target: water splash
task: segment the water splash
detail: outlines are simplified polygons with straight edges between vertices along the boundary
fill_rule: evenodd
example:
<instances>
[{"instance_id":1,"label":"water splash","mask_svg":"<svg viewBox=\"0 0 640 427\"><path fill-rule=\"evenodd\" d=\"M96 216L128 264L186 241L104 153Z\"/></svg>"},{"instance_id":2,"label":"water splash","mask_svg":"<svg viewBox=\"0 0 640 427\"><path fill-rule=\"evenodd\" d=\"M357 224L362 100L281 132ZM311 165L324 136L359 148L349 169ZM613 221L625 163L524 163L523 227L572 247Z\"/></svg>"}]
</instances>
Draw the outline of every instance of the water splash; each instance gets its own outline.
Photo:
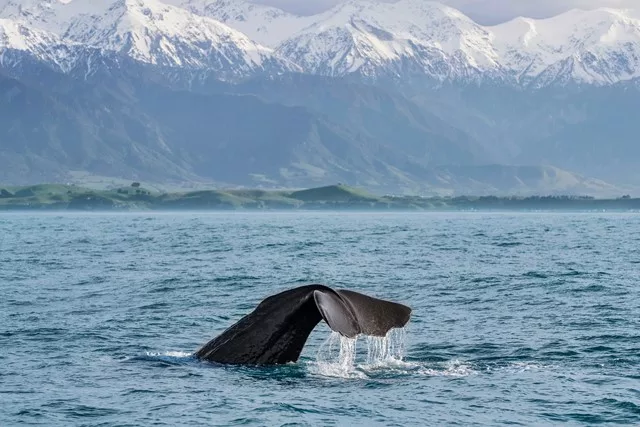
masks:
<instances>
[{"instance_id":1,"label":"water splash","mask_svg":"<svg viewBox=\"0 0 640 427\"><path fill-rule=\"evenodd\" d=\"M345 337L334 331L319 348L313 370L320 375L348 378L366 378L368 371L398 366L404 364L403 359L406 348L406 333L404 328L400 329L393 329L384 337L365 336L362 340L357 336L351 339ZM366 343L366 357L358 357L358 341Z\"/></svg>"},{"instance_id":2,"label":"water splash","mask_svg":"<svg viewBox=\"0 0 640 427\"><path fill-rule=\"evenodd\" d=\"M398 362L402 362L406 351L406 330L403 328L399 329L393 329L384 337L376 337L366 336L367 346L367 351L366 366L373 368L378 367L384 367Z\"/></svg>"},{"instance_id":3,"label":"water splash","mask_svg":"<svg viewBox=\"0 0 640 427\"><path fill-rule=\"evenodd\" d=\"M316 363L317 373L322 375L348 378L353 377L363 377L362 374L356 371L355 366L358 336L352 339L343 336L336 332L332 332L328 339L323 343L318 351L316 358Z\"/></svg>"}]
</instances>

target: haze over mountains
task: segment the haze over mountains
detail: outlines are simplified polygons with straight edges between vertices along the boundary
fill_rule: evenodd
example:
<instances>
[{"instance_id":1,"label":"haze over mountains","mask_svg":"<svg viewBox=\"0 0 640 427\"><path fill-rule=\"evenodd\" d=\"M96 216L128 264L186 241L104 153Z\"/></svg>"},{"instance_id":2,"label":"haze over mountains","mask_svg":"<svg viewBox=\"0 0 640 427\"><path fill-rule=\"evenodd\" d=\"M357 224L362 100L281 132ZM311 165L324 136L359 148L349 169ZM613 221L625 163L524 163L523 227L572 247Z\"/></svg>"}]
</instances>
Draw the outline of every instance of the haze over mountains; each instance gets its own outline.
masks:
<instances>
[{"instance_id":1,"label":"haze over mountains","mask_svg":"<svg viewBox=\"0 0 640 427\"><path fill-rule=\"evenodd\" d=\"M385 3L362 0L350 1L318 15L299 17L274 8L231 0L0 0L0 183L63 182L89 176L107 181L111 178L145 180L162 184L205 184L276 187L304 187L342 182L380 192L431 194L571 193L613 195L640 187L640 12L632 10L574 10L546 20L520 18L493 27L480 26L456 10L437 3L414 0Z\"/></svg>"}]
</instances>

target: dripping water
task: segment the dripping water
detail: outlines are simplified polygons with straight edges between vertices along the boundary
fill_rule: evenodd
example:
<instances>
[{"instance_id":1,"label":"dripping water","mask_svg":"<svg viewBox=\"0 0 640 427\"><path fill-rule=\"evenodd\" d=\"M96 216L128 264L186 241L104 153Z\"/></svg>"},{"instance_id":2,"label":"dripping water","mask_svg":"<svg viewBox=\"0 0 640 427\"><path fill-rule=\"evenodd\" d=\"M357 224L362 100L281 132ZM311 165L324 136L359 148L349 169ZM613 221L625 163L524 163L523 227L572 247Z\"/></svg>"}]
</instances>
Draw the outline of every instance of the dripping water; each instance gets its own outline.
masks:
<instances>
[{"instance_id":1,"label":"dripping water","mask_svg":"<svg viewBox=\"0 0 640 427\"><path fill-rule=\"evenodd\" d=\"M367 348L367 354L366 365L370 367L386 366L395 362L402 362L405 356L406 344L406 330L402 328L400 329L393 329L384 337L380 337L366 336Z\"/></svg>"},{"instance_id":2,"label":"dripping water","mask_svg":"<svg viewBox=\"0 0 640 427\"><path fill-rule=\"evenodd\" d=\"M405 328L393 329L384 337L364 336L357 336L353 338L347 338L336 332L332 332L325 342L321 345L317 353L314 369L318 374L329 376L363 378L367 376L366 371L388 367L395 366L403 362L406 348L406 333ZM358 351L358 344L363 342L365 347L361 355Z\"/></svg>"}]
</instances>

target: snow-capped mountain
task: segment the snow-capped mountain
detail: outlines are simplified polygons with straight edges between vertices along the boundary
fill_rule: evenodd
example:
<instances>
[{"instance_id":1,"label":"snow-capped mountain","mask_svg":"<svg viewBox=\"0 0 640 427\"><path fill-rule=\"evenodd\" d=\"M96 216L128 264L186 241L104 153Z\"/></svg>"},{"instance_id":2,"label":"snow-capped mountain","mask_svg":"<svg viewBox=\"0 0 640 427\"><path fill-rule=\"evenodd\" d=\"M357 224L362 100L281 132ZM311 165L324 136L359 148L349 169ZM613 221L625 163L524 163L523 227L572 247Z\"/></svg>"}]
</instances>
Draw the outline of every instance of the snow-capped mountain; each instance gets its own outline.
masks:
<instances>
[{"instance_id":1,"label":"snow-capped mountain","mask_svg":"<svg viewBox=\"0 0 640 427\"><path fill-rule=\"evenodd\" d=\"M213 17L241 31L263 44L277 49L278 53L298 64L308 73L327 75L343 75L351 73L374 76L378 73L388 75L398 75L407 70L417 71L421 70L444 79L474 74L479 64L495 64L495 59L488 42L488 32L457 10L436 3L419 0L403 0L395 4L366 0L351 1L340 5L326 12L313 16L296 16L275 8L234 0L169 0L199 14Z\"/></svg>"},{"instance_id":2,"label":"snow-capped mountain","mask_svg":"<svg viewBox=\"0 0 640 427\"><path fill-rule=\"evenodd\" d=\"M191 69L207 69L232 77L236 77L277 65L283 70L293 70L292 66L275 58L271 50L254 42L243 34L213 19L196 15L184 9L165 4L155 0L120 0L100 11L78 16L71 21L65 36L78 42L125 54L138 61L150 64L172 67L183 67Z\"/></svg>"},{"instance_id":3,"label":"snow-capped mountain","mask_svg":"<svg viewBox=\"0 0 640 427\"><path fill-rule=\"evenodd\" d=\"M603 85L640 77L640 13L630 10L600 9L587 11L573 10L553 18L540 20L521 18L495 26L485 27L474 22L459 11L441 4L420 0L402 0L392 3L369 0L351 0L319 15L298 17L274 8L233 0L169 0L198 13L220 20L268 46L276 48L276 52L301 66L305 72L333 76L358 74L371 78L378 76L404 76L407 72L424 74L438 80L474 80L488 77L518 84L541 86L572 82Z\"/></svg>"},{"instance_id":4,"label":"snow-capped mountain","mask_svg":"<svg viewBox=\"0 0 640 427\"><path fill-rule=\"evenodd\" d=\"M405 75L407 70L422 72L429 77L439 80L467 81L481 77L499 78L506 81L543 86L555 83L574 82L592 84L607 84L640 77L640 21L632 11L601 9L589 11L574 10L550 19L538 20L519 18L513 21L491 27L480 26L455 9L438 4L419 0L401 0L395 3L383 3L362 0L348 2L322 15L314 25L305 28L279 46L276 51L311 72L326 75L342 75L356 73L369 76L396 74Z\"/></svg>"},{"instance_id":5,"label":"snow-capped mountain","mask_svg":"<svg viewBox=\"0 0 640 427\"><path fill-rule=\"evenodd\" d=\"M214 19L194 14L185 9L153 0L121 0L96 3L86 0L47 0L18 4L10 1L0 12L25 28L45 28L58 34L60 39L109 52L124 55L138 62L151 65L189 70L205 70L216 75L219 80L233 80L249 76L258 72L278 73L298 70L295 65L274 55L272 49L260 45L241 33Z\"/></svg>"},{"instance_id":6,"label":"snow-capped mountain","mask_svg":"<svg viewBox=\"0 0 640 427\"><path fill-rule=\"evenodd\" d=\"M10 69L17 67L25 58L46 63L57 71L66 72L73 68L81 46L68 40L63 40L53 33L28 27L16 21L0 18L0 66Z\"/></svg>"},{"instance_id":7,"label":"snow-capped mountain","mask_svg":"<svg viewBox=\"0 0 640 427\"><path fill-rule=\"evenodd\" d=\"M550 84L574 82L592 84L608 84L629 80L640 77L640 14L630 10L620 10L603 8L589 11L573 10L552 18L541 20L521 18L487 29L491 32L492 42L499 55L502 66L521 82L532 82L538 86L546 86Z\"/></svg>"},{"instance_id":8,"label":"snow-capped mountain","mask_svg":"<svg viewBox=\"0 0 640 427\"><path fill-rule=\"evenodd\" d=\"M560 185L536 187L534 181L554 175L553 168L511 169L513 164L548 165L618 183L640 186L637 112L640 108L640 14L625 9L574 10L545 21L521 18L496 26L482 27L455 9L424 0L401 0L394 3L352 0L315 16L300 17L275 9L235 0L0 0L0 85L8 96L0 97L0 165L0 177L23 181L26 170L34 180L71 176L71 170L103 177L145 176L151 179L209 179L230 184L296 186L305 183L351 182L407 191L444 185L477 192L477 183L525 182L537 192Z\"/></svg>"},{"instance_id":9,"label":"snow-capped mountain","mask_svg":"<svg viewBox=\"0 0 640 427\"><path fill-rule=\"evenodd\" d=\"M274 48L300 31L318 21L319 16L299 16L289 13L277 8L260 4L256 4L241 0L164 0L168 3L182 7L196 14L209 17L225 23L231 27L240 31L255 41L265 46Z\"/></svg>"},{"instance_id":10,"label":"snow-capped mountain","mask_svg":"<svg viewBox=\"0 0 640 427\"><path fill-rule=\"evenodd\" d=\"M382 3L371 1L350 1L322 15L323 19L311 26L307 27L277 48L277 52L315 73L327 75L341 75L357 73L371 78L380 75L401 77L407 73L421 73L441 81L475 78L482 72L495 74L500 67L499 59L490 42L491 37L489 32L455 9L436 3L413 0L402 0L396 3Z\"/></svg>"},{"instance_id":11,"label":"snow-capped mountain","mask_svg":"<svg viewBox=\"0 0 640 427\"><path fill-rule=\"evenodd\" d=\"M47 61L69 61L67 44L80 45L126 56L142 64L188 70L206 70L221 80L233 81L259 73L274 74L293 71L326 76L358 76L370 81L382 78L401 80L411 76L422 76L441 82L501 81L513 85L536 87L572 83L604 85L640 78L640 13L631 10L601 9L587 11L573 10L553 18L541 20L520 18L495 26L481 26L457 10L438 3L421 0L400 0L392 3L373 0L351 0L315 16L296 16L275 8L237 0L0 0L0 18L4 18L4 48L21 46ZM30 48L30 40L45 40Z\"/></svg>"},{"instance_id":12,"label":"snow-capped mountain","mask_svg":"<svg viewBox=\"0 0 640 427\"><path fill-rule=\"evenodd\" d=\"M61 11L59 7L64 3L59 0L0 0L0 18L8 19L18 21L22 24L55 33L60 34L59 20L63 17L58 15Z\"/></svg>"}]
</instances>

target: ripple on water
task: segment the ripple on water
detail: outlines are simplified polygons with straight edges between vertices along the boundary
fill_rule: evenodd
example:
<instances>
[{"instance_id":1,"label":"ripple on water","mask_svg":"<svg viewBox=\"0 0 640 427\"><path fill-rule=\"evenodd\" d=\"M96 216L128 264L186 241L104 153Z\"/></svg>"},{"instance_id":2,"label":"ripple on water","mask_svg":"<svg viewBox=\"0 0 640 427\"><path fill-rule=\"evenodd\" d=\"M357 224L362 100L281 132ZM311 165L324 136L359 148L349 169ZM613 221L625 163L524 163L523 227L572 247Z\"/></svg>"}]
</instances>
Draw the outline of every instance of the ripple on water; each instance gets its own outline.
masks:
<instances>
[{"instance_id":1,"label":"ripple on water","mask_svg":"<svg viewBox=\"0 0 640 427\"><path fill-rule=\"evenodd\" d=\"M446 425L640 424L638 411L640 351L640 291L635 230L640 226L639 215L561 214L356 214L314 213L249 215L235 212L211 214L61 215L0 215L0 396L0 425L40 424L45 425L364 425ZM192 352L256 306L265 297L289 287L310 283L327 283L406 303L414 309L408 327L384 338L345 340L321 324L310 336L299 363L277 367L223 366L197 361Z\"/></svg>"}]
</instances>

